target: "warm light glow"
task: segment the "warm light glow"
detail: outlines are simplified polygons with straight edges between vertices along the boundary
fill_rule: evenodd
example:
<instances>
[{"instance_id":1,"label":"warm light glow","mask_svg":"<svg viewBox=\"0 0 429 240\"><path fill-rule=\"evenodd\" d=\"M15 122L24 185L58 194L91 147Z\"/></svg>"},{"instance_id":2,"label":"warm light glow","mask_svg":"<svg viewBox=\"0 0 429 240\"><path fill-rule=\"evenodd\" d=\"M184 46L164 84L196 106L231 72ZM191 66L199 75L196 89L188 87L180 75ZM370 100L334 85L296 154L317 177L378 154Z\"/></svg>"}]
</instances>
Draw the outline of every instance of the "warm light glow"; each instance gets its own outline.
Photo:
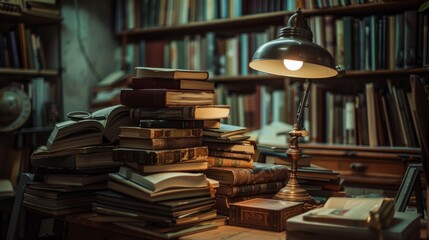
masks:
<instances>
[{"instance_id":1,"label":"warm light glow","mask_svg":"<svg viewBox=\"0 0 429 240\"><path fill-rule=\"evenodd\" d=\"M300 69L303 65L303 61L299 61L295 60L284 59L283 62L284 66L289 70L292 71L296 71Z\"/></svg>"}]
</instances>

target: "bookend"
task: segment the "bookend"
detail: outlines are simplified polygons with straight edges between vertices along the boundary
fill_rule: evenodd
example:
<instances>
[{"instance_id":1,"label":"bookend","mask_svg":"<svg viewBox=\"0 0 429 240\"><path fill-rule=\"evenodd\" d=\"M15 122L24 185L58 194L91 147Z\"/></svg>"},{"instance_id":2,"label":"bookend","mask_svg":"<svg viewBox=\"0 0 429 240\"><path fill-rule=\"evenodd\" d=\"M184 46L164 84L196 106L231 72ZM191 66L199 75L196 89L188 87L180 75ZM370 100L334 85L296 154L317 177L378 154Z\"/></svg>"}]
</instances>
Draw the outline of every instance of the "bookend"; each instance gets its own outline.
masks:
<instances>
[{"instance_id":1,"label":"bookend","mask_svg":"<svg viewBox=\"0 0 429 240\"><path fill-rule=\"evenodd\" d=\"M425 218L426 209L425 202L422 192L421 181L420 177L423 170L422 167L422 163L416 164L410 164L407 168L406 172L399 188L397 194L395 198L395 211L401 212L405 211L407 206L413 190L415 191L417 207L417 212L422 216L420 217Z\"/></svg>"}]
</instances>

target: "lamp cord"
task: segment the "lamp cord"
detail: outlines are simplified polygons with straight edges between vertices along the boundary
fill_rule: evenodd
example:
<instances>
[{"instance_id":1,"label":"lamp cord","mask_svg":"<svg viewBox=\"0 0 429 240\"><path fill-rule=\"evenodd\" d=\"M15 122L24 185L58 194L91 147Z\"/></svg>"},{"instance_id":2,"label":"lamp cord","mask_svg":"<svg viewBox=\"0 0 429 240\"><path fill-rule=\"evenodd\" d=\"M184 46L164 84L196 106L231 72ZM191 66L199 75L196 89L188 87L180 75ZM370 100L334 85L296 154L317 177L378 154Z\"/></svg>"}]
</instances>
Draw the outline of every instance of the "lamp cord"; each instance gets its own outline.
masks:
<instances>
[{"instance_id":1,"label":"lamp cord","mask_svg":"<svg viewBox=\"0 0 429 240\"><path fill-rule=\"evenodd\" d=\"M304 85L306 85L306 89L305 90L301 101L298 108L297 113L297 124L298 124L300 129L303 129L304 111L304 107L308 107L308 103L307 103L311 88L312 82L310 79L306 79Z\"/></svg>"}]
</instances>

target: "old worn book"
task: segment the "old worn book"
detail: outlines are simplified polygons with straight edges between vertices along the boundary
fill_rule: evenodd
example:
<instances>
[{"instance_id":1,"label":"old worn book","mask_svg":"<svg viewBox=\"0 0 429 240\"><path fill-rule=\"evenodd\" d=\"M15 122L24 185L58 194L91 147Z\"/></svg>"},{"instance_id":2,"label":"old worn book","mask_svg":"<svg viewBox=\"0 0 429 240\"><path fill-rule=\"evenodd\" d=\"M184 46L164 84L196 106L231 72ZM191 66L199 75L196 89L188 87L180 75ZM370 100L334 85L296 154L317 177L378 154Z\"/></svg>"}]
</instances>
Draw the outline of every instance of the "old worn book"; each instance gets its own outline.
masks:
<instances>
[{"instance_id":1,"label":"old worn book","mask_svg":"<svg viewBox=\"0 0 429 240\"><path fill-rule=\"evenodd\" d=\"M230 204L229 224L232 225L241 226L251 228L255 228L272 231L277 231L277 232L286 230L286 220L303 212L303 203L261 198L256 198Z\"/></svg>"},{"instance_id":2,"label":"old worn book","mask_svg":"<svg viewBox=\"0 0 429 240\"><path fill-rule=\"evenodd\" d=\"M62 192L47 190L40 189L29 187L25 187L25 192L31 195L40 197L44 198L55 199L64 199L72 197L88 195L94 194L94 191L88 191L87 189L83 190L66 192ZM106 182L105 187L107 187L107 183Z\"/></svg>"},{"instance_id":3,"label":"old worn book","mask_svg":"<svg viewBox=\"0 0 429 240\"><path fill-rule=\"evenodd\" d=\"M371 212L377 215L381 226L386 227L392 222L395 209L394 208L394 200L387 198L354 198L332 197L327 201L322 208L314 209L302 216L305 221L313 221L317 222L362 227L367 227L374 226L377 220L370 215Z\"/></svg>"},{"instance_id":4,"label":"old worn book","mask_svg":"<svg viewBox=\"0 0 429 240\"><path fill-rule=\"evenodd\" d=\"M134 89L180 89L193 90L197 90L214 91L214 82L186 79L166 79L158 78L144 77L139 78L133 78L132 80L131 87Z\"/></svg>"},{"instance_id":5,"label":"old worn book","mask_svg":"<svg viewBox=\"0 0 429 240\"><path fill-rule=\"evenodd\" d=\"M178 79L188 79L203 80L207 80L209 76L208 72L206 71L191 70L185 69L160 68L146 67L136 67L136 77L150 77L155 78Z\"/></svg>"},{"instance_id":6,"label":"old worn book","mask_svg":"<svg viewBox=\"0 0 429 240\"><path fill-rule=\"evenodd\" d=\"M209 155L208 160L209 167L225 167L244 168L253 168L253 163L254 165L253 159L248 160L244 160L228 158L216 157L210 156Z\"/></svg>"},{"instance_id":7,"label":"old worn book","mask_svg":"<svg viewBox=\"0 0 429 240\"><path fill-rule=\"evenodd\" d=\"M347 239L355 240L366 239L380 239L377 231L366 227L360 227L343 225L337 224L323 223L311 221L307 221L302 218L307 213L304 213L288 219L286 224L288 240L290 239L295 240L302 240L319 239L323 240L340 239L347 235ZM383 239L402 240L420 239L420 215L413 212L395 212L394 216L391 223L388 227L381 229L381 235Z\"/></svg>"},{"instance_id":8,"label":"old worn book","mask_svg":"<svg viewBox=\"0 0 429 240\"><path fill-rule=\"evenodd\" d=\"M215 200L209 196L185 198L156 202L150 202L142 201L136 198L131 198L126 195L122 194L118 192L107 190L97 192L97 198L96 203L112 206L113 207L126 209L132 211L136 211L143 212L147 214L152 214L164 216L169 217L176 217L188 215L194 213L194 212L210 210L215 204Z\"/></svg>"},{"instance_id":9,"label":"old worn book","mask_svg":"<svg viewBox=\"0 0 429 240\"><path fill-rule=\"evenodd\" d=\"M169 138L155 139L135 138L120 136L119 146L125 148L133 148L150 149L154 150L169 149L184 148L202 146L202 137L176 138Z\"/></svg>"},{"instance_id":10,"label":"old worn book","mask_svg":"<svg viewBox=\"0 0 429 240\"><path fill-rule=\"evenodd\" d=\"M187 162L191 162L207 160L208 156L208 148L205 146L199 146L201 147L180 148L176 149L156 150L152 150L129 148L124 148L118 147L113 150L113 161L122 162L135 162L140 164L149 165L167 164Z\"/></svg>"},{"instance_id":11,"label":"old worn book","mask_svg":"<svg viewBox=\"0 0 429 240\"><path fill-rule=\"evenodd\" d=\"M266 164L257 162L254 162L252 169L243 168L217 167L210 168L205 171L204 172L208 178L211 178L219 181L220 184L233 186L263 183L268 182L287 181L288 177L289 170L285 166L279 165Z\"/></svg>"},{"instance_id":12,"label":"old worn book","mask_svg":"<svg viewBox=\"0 0 429 240\"><path fill-rule=\"evenodd\" d=\"M112 160L112 146L106 148L102 147L86 147L80 148L75 151L54 152L49 152L45 146L41 146L32 154L31 163L32 166L38 168L64 168L75 169L92 168L111 167L115 167L121 164Z\"/></svg>"},{"instance_id":13,"label":"old worn book","mask_svg":"<svg viewBox=\"0 0 429 240\"><path fill-rule=\"evenodd\" d=\"M120 168L118 174L121 176L129 179L141 185L154 192L162 191L168 189L180 188L195 187L206 187L209 183L206 177L203 173L196 173L174 172L166 172L148 175L146 176L141 175L140 173L130 168L124 166Z\"/></svg>"},{"instance_id":14,"label":"old worn book","mask_svg":"<svg viewBox=\"0 0 429 240\"><path fill-rule=\"evenodd\" d=\"M243 145L250 144L250 141L246 140L250 138L250 136L240 135L232 135L234 136L218 137L220 138L214 137L203 136L203 141L209 143L219 143L234 144L238 144Z\"/></svg>"},{"instance_id":15,"label":"old worn book","mask_svg":"<svg viewBox=\"0 0 429 240\"><path fill-rule=\"evenodd\" d=\"M210 105L214 103L214 98L215 96L214 91L181 90L167 89L122 89L120 95L120 100L121 104L132 107L158 107L181 106Z\"/></svg>"},{"instance_id":16,"label":"old worn book","mask_svg":"<svg viewBox=\"0 0 429 240\"><path fill-rule=\"evenodd\" d=\"M206 145L209 149L210 150L217 150L222 151L233 152L249 154L254 154L255 152L255 147L249 142L242 143L242 142L236 144L236 143L215 142L203 142L203 145Z\"/></svg>"},{"instance_id":17,"label":"old worn book","mask_svg":"<svg viewBox=\"0 0 429 240\"><path fill-rule=\"evenodd\" d=\"M172 189L159 192L156 193L132 181L117 174L111 173L113 174L109 174L108 188L114 191L146 201L151 202L157 202L161 201L177 199L193 197L211 197L211 190L209 186L196 188L197 187L186 188Z\"/></svg>"},{"instance_id":18,"label":"old worn book","mask_svg":"<svg viewBox=\"0 0 429 240\"><path fill-rule=\"evenodd\" d=\"M46 174L44 177L44 182L47 184L60 185L79 186L83 186L96 183L102 182L106 182L108 178L108 174L106 173L107 174L89 175L65 174Z\"/></svg>"},{"instance_id":19,"label":"old worn book","mask_svg":"<svg viewBox=\"0 0 429 240\"><path fill-rule=\"evenodd\" d=\"M238 126L226 124L221 123L220 128L216 129L204 129L203 134L206 136L208 136L220 138L226 137L234 135L242 135L245 133L246 129L245 127Z\"/></svg>"},{"instance_id":20,"label":"old worn book","mask_svg":"<svg viewBox=\"0 0 429 240\"><path fill-rule=\"evenodd\" d=\"M92 184L81 186L60 185L46 184L43 182L30 182L29 184L28 182L26 189L34 189L40 194L33 194L35 195L43 197L52 198L62 198L66 196L68 196L68 194L73 195L77 192L88 192L102 190L107 188L107 182L103 182ZM42 191L44 191L43 195Z\"/></svg>"},{"instance_id":21,"label":"old worn book","mask_svg":"<svg viewBox=\"0 0 429 240\"><path fill-rule=\"evenodd\" d=\"M203 132L202 129L186 129L164 128L145 128L129 126L120 126L120 136L134 138L179 138L198 137L202 137Z\"/></svg>"},{"instance_id":22,"label":"old worn book","mask_svg":"<svg viewBox=\"0 0 429 240\"><path fill-rule=\"evenodd\" d=\"M130 109L122 105L117 105L102 109L101 109L91 114L90 118L79 120L70 120L62 122L56 124L47 141L46 147L51 151L55 151L91 145L101 144L103 141L103 137L109 142L116 140L119 134L119 126L126 125L132 125L133 123L130 117Z\"/></svg>"},{"instance_id":23,"label":"old worn book","mask_svg":"<svg viewBox=\"0 0 429 240\"><path fill-rule=\"evenodd\" d=\"M221 151L213 149L211 149L210 152L210 156L217 157L234 159L249 160L253 159L253 154L239 153L235 152Z\"/></svg>"},{"instance_id":24,"label":"old worn book","mask_svg":"<svg viewBox=\"0 0 429 240\"><path fill-rule=\"evenodd\" d=\"M274 182L270 182L255 184L243 185L235 186L225 185L221 184L216 190L216 194L220 194L230 196L230 197L247 196L258 194L265 194L277 192L286 185L286 181L278 181Z\"/></svg>"},{"instance_id":25,"label":"old worn book","mask_svg":"<svg viewBox=\"0 0 429 240\"><path fill-rule=\"evenodd\" d=\"M166 128L187 129L201 129L205 128L205 121L203 120L166 120L158 119L160 120L148 119L142 119L144 120L140 120L140 127L145 128Z\"/></svg>"},{"instance_id":26,"label":"old worn book","mask_svg":"<svg viewBox=\"0 0 429 240\"><path fill-rule=\"evenodd\" d=\"M229 105L201 105L199 106L181 106L162 108L132 108L130 111L131 118L135 120L148 119L156 119L179 120L202 120L223 119L229 117L230 107Z\"/></svg>"},{"instance_id":27,"label":"old worn book","mask_svg":"<svg viewBox=\"0 0 429 240\"><path fill-rule=\"evenodd\" d=\"M154 173L167 172L175 172L179 171L192 172L197 172L207 170L209 165L207 161L208 160L200 160L198 161L189 162L177 163L170 164L154 165L146 165L133 162L126 162L125 165L126 165L146 174Z\"/></svg>"}]
</instances>

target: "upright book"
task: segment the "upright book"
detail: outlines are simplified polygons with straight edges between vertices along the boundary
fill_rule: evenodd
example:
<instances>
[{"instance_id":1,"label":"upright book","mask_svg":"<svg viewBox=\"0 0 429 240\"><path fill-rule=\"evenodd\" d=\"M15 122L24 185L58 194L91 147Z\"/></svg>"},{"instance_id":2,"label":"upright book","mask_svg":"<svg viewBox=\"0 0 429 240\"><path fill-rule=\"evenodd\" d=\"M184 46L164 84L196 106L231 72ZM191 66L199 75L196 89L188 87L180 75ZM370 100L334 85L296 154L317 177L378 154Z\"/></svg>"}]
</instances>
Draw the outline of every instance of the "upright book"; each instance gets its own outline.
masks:
<instances>
[{"instance_id":1,"label":"upright book","mask_svg":"<svg viewBox=\"0 0 429 240\"><path fill-rule=\"evenodd\" d=\"M191 70L183 69L162 68L144 67L136 67L136 77L150 77L155 78L178 79L188 79L203 80L207 80L209 76L208 72L206 71Z\"/></svg>"},{"instance_id":2,"label":"upright book","mask_svg":"<svg viewBox=\"0 0 429 240\"><path fill-rule=\"evenodd\" d=\"M121 91L120 98L121 104L132 107L157 107L180 106L210 105L214 103L214 98L215 96L214 91L207 91L185 90L163 89L123 89Z\"/></svg>"},{"instance_id":3,"label":"upright book","mask_svg":"<svg viewBox=\"0 0 429 240\"><path fill-rule=\"evenodd\" d=\"M200 120L221 119L228 118L230 111L230 105L202 105L200 106L179 106L163 108L132 108L130 112L131 117L133 120L152 119L180 120Z\"/></svg>"}]
</instances>

